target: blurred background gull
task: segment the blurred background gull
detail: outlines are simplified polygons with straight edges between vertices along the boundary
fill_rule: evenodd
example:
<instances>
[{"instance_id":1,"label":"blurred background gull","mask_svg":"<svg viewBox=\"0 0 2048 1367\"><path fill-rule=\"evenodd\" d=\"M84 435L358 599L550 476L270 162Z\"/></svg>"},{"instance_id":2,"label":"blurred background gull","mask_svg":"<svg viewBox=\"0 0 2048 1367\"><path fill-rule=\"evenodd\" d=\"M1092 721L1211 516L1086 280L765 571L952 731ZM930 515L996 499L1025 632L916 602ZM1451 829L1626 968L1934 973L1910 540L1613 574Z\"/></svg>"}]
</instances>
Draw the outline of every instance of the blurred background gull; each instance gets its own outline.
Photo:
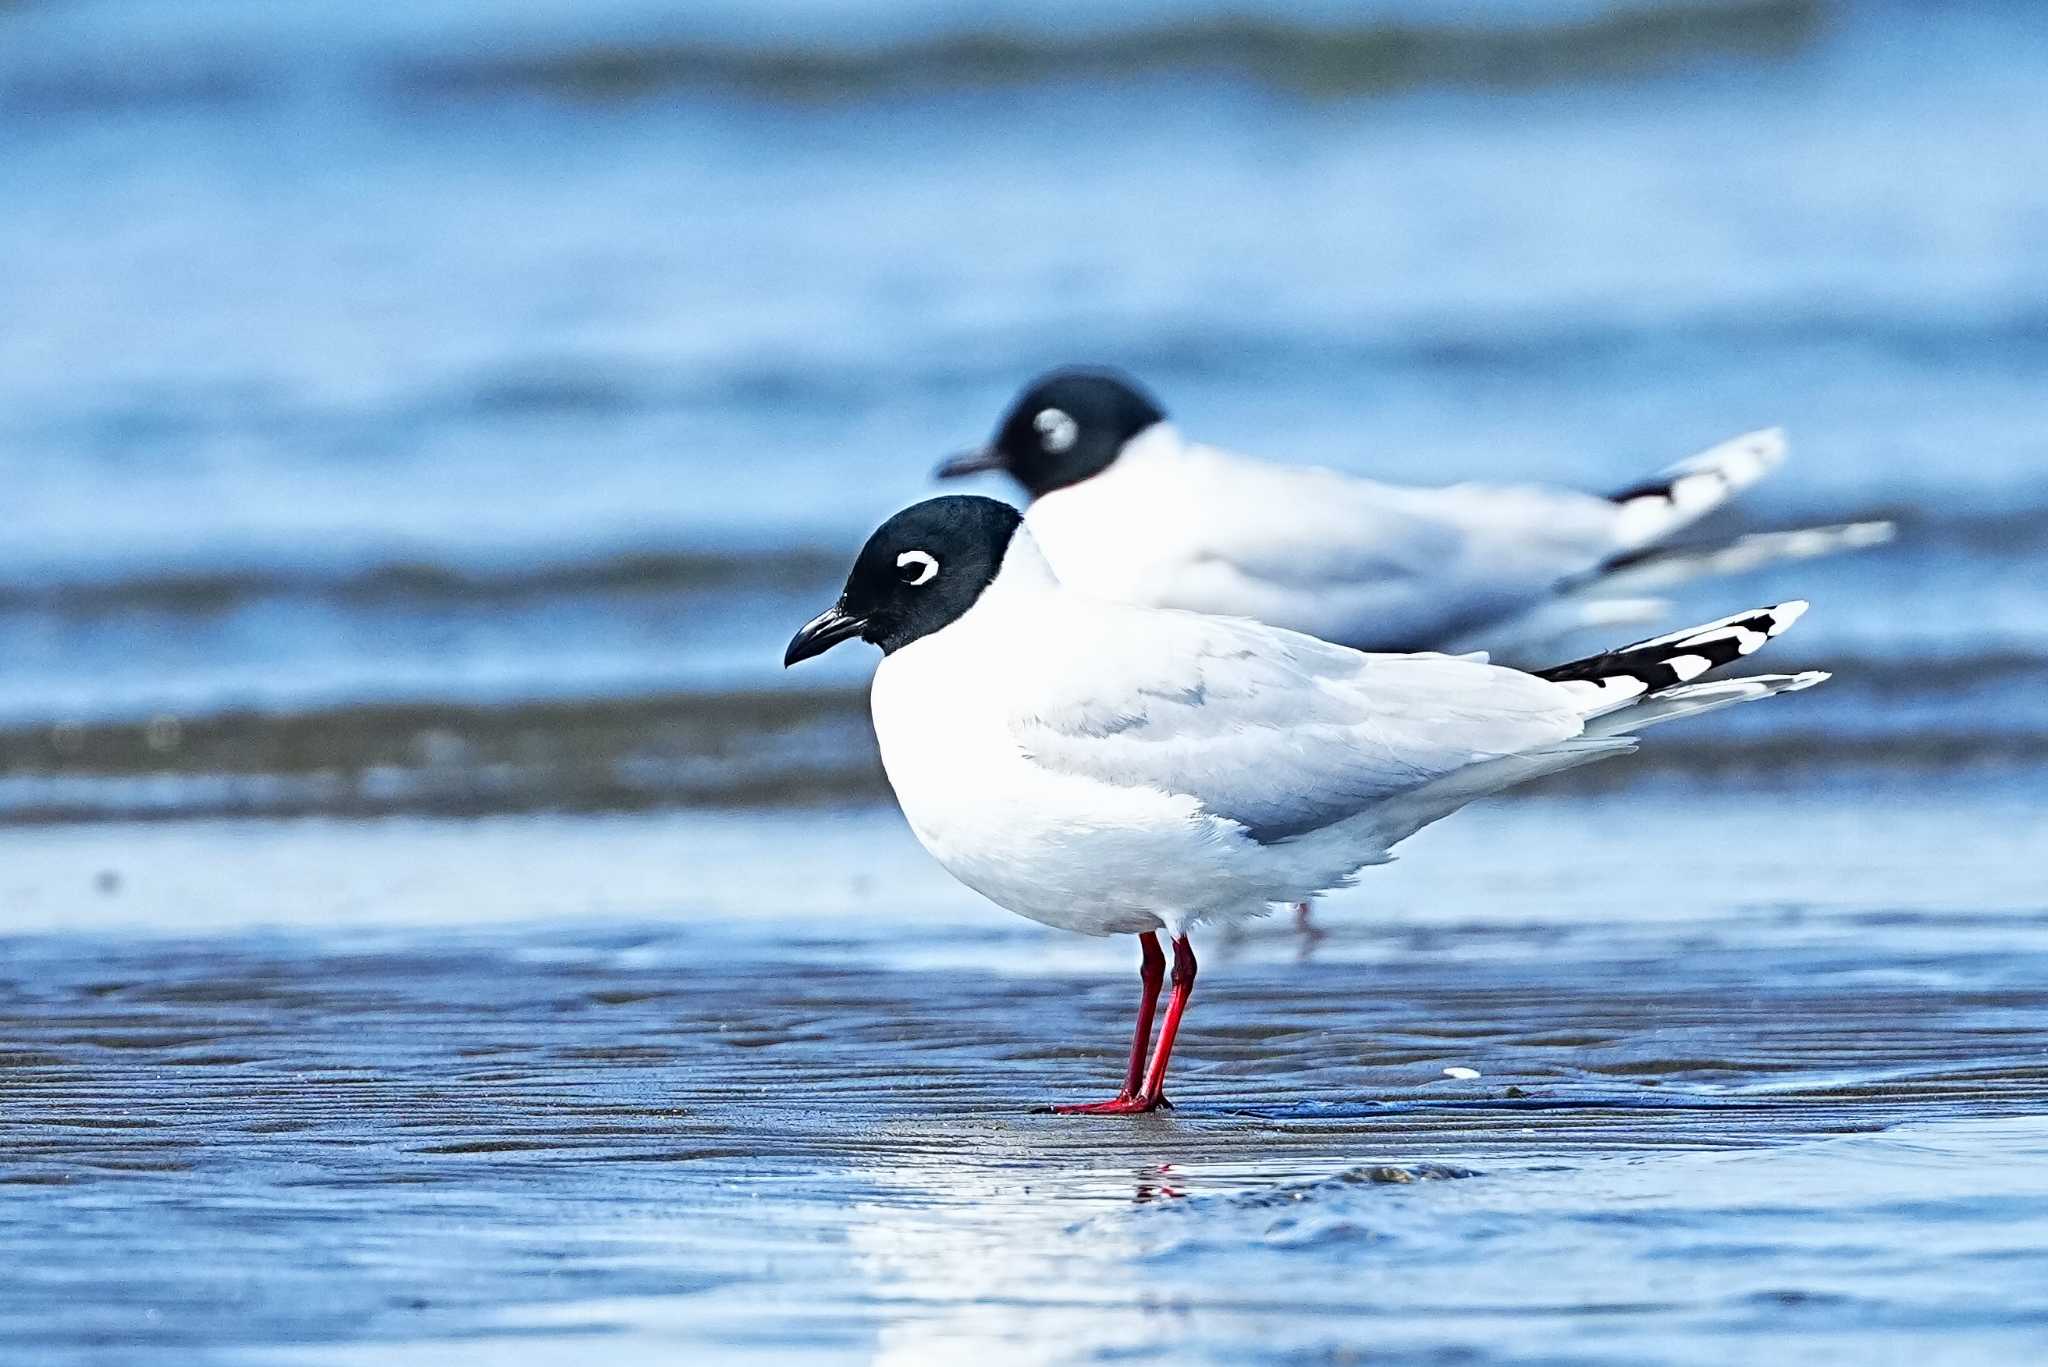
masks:
<instances>
[{"instance_id":1,"label":"blurred background gull","mask_svg":"<svg viewBox=\"0 0 2048 1367\"><path fill-rule=\"evenodd\" d=\"M1609 489L1747 426L1786 425L1794 458L1715 530L1895 515L1899 547L1692 588L1674 621L1798 592L1819 606L1792 650L1841 673L1825 707L1746 709L1644 758L1704 764L1733 731L1769 744L1772 768L2034 763L2048 750L2048 491L2039 398L2048 345L2047 15L2029 4L1798 0L1547 0L1238 7L1160 0L1104 12L1031 4L595 0L504 5L27 0L0 7L0 384L0 815L19 822L128 815L599 808L879 796L851 655L828 686L777 677L778 646L881 516L924 493L934 458L972 440L1029 374L1072 359L1126 365L1219 444L1406 481L1539 478Z\"/></svg>"}]
</instances>

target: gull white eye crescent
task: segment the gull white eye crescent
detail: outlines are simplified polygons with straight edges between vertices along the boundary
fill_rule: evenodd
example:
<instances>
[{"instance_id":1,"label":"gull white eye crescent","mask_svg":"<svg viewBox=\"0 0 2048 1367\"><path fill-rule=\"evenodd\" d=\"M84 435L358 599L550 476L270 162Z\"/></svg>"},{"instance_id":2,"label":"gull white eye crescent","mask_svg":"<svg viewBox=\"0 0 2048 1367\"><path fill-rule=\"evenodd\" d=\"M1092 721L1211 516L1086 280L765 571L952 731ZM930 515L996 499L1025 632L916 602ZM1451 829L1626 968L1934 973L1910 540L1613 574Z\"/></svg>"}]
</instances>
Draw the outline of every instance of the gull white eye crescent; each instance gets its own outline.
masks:
<instances>
[{"instance_id":1,"label":"gull white eye crescent","mask_svg":"<svg viewBox=\"0 0 2048 1367\"><path fill-rule=\"evenodd\" d=\"M939 566L936 558L927 552L913 549L900 554L896 561L902 581L911 586L921 586L927 583L937 574Z\"/></svg>"},{"instance_id":2,"label":"gull white eye crescent","mask_svg":"<svg viewBox=\"0 0 2048 1367\"><path fill-rule=\"evenodd\" d=\"M1078 435L1078 425L1070 415L1058 408L1047 408L1036 415L1033 421L1035 429L1040 433L1042 447L1050 453L1058 454L1069 450L1076 442Z\"/></svg>"}]
</instances>

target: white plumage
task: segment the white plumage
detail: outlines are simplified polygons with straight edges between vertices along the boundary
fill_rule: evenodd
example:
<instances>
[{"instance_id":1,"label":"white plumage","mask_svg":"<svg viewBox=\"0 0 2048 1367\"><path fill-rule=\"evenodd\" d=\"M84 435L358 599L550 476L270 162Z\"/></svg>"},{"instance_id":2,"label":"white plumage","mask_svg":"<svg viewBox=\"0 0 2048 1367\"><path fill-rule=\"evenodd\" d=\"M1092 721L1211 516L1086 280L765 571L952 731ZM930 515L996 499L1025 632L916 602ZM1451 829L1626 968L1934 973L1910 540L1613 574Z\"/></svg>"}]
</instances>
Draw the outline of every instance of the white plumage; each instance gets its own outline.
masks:
<instances>
[{"instance_id":1,"label":"white plumage","mask_svg":"<svg viewBox=\"0 0 2048 1367\"><path fill-rule=\"evenodd\" d=\"M872 708L883 761L913 831L945 868L995 902L1030 919L1085 933L1131 932L1252 916L1342 885L1420 827L1493 790L1632 747L1625 720L1636 713L1644 724L1818 682L1817 675L1680 686L1644 695L1644 689L1557 682L1472 659L1440 655L1368 655L1258 623L1115 603L1061 585L1027 529L1018 531L987 590L959 619L887 656L876 673ZM1729 621L1699 631L1753 650L1767 635ZM1697 633L1677 633L1671 655L1682 657Z\"/></svg>"},{"instance_id":2,"label":"white plumage","mask_svg":"<svg viewBox=\"0 0 2048 1367\"><path fill-rule=\"evenodd\" d=\"M1669 469L1637 495L1611 498L1548 486L1464 484L1431 488L1392 485L1321 469L1268 463L1188 441L1163 420L1130 439L1100 473L1038 496L1028 510L1028 523L1060 577L1078 589L1123 601L1245 617L1368 649L1438 648L1475 642L1497 644L1531 634L1515 620L1551 606L1550 632L1596 624L1612 614L1596 593L1600 569L1666 540L1775 468L1785 457L1784 437L1775 429L1741 436ZM1572 605L1565 615L1554 610L1561 596Z\"/></svg>"},{"instance_id":3,"label":"white plumage","mask_svg":"<svg viewBox=\"0 0 2048 1367\"><path fill-rule=\"evenodd\" d=\"M1199 922L1239 920L1343 885L1420 828L1489 792L1630 749L1641 727L1820 682L1822 674L1692 682L1760 647L1804 612L1801 602L1746 613L1532 674L1494 666L1479 656L1365 653L1248 620L1110 601L1063 586L1014 508L975 497L932 499L896 514L868 539L837 602L799 629L784 657L793 665L857 637L883 649L871 699L882 759L912 831L948 871L1002 907L1054 927L1139 936L1141 997L1123 1086L1113 1099L1059 1110L1132 1115L1165 1105L1165 1074L1199 967L1186 932ZM1167 976L1158 930L1173 931L1172 990L1153 1045L1153 1020ZM1028 427L1061 435L1066 413Z\"/></svg>"}]
</instances>

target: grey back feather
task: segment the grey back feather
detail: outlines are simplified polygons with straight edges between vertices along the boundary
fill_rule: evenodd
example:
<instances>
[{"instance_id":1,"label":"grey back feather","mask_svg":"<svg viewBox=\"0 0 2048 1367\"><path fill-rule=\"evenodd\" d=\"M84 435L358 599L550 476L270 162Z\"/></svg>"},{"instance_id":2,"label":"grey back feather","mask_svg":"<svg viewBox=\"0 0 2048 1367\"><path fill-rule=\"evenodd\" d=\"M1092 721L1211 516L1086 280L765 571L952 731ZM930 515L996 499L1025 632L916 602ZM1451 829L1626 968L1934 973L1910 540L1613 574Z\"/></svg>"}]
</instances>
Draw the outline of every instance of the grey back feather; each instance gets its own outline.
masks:
<instances>
[{"instance_id":1,"label":"grey back feather","mask_svg":"<svg viewBox=\"0 0 2048 1367\"><path fill-rule=\"evenodd\" d=\"M1089 668L1067 670L1053 700L1014 722L1013 730L1026 757L1052 771L1194 798L1205 812L1236 822L1262 844L1288 840L1335 824L1472 764L1548 746L1577 734L1582 724L1565 691L1529 676L1468 659L1436 655L1369 656L1252 623L1161 612L1127 617L1128 632Z\"/></svg>"}]
</instances>

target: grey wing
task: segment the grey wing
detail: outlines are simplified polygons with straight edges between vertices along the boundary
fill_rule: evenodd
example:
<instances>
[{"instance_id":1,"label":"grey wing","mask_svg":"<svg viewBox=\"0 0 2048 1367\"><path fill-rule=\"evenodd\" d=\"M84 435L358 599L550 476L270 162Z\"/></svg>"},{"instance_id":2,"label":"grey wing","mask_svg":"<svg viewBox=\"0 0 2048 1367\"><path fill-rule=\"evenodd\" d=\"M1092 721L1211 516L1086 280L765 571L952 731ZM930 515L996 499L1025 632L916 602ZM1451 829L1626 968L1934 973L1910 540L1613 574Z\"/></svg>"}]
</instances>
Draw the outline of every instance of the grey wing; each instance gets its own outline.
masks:
<instances>
[{"instance_id":1,"label":"grey wing","mask_svg":"<svg viewBox=\"0 0 2048 1367\"><path fill-rule=\"evenodd\" d=\"M1475 661L1443 656L1369 656L1259 625L1182 613L1146 612L1100 643L1088 675L1073 671L1054 701L1015 721L1016 735L1028 759L1057 772L1192 797L1207 812L1236 822L1262 844L1284 840L1329 826L1465 766L1553 744L1578 734L1582 725L1569 694L1542 680Z\"/></svg>"},{"instance_id":2,"label":"grey wing","mask_svg":"<svg viewBox=\"0 0 2048 1367\"><path fill-rule=\"evenodd\" d=\"M1261 469L1256 486L1247 470L1218 463L1214 472L1217 485L1243 484L1200 501L1211 514L1192 541L1198 552L1175 572L1172 599L1182 607L1248 616L1340 641L1439 645L1459 629L1522 609L1612 550L1613 507L1570 491L1465 485L1439 489L1409 489L1308 470Z\"/></svg>"}]
</instances>

